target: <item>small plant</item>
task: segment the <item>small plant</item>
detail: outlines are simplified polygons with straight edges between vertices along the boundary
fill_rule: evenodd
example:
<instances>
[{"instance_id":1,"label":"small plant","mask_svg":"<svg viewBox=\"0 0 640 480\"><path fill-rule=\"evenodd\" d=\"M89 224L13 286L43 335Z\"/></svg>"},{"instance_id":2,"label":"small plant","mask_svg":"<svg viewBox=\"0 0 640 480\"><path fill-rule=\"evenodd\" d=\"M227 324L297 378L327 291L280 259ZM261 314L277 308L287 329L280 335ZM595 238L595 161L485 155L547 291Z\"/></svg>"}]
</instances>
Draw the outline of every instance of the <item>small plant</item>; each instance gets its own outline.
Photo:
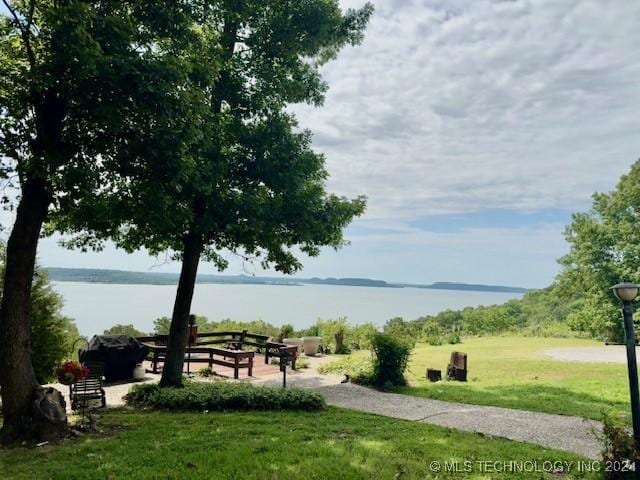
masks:
<instances>
[{"instance_id":1,"label":"small plant","mask_svg":"<svg viewBox=\"0 0 640 480\"><path fill-rule=\"evenodd\" d=\"M600 438L603 445L602 456L604 465L617 465L609 471L604 472L604 478L608 480L630 478L632 473L633 463L633 459L638 457L639 452L635 444L634 438L626 424L617 416L610 413L603 413L603 430Z\"/></svg>"},{"instance_id":2,"label":"small plant","mask_svg":"<svg viewBox=\"0 0 640 480\"><path fill-rule=\"evenodd\" d=\"M136 385L124 397L127 404L135 407L177 411L210 411L243 410L318 410L326 407L324 397L318 393L310 390L293 388L280 388L255 386L247 383L218 382L216 383L186 382L182 388L161 387L157 384Z\"/></svg>"},{"instance_id":3,"label":"small plant","mask_svg":"<svg viewBox=\"0 0 640 480\"><path fill-rule=\"evenodd\" d=\"M310 367L309 361L307 359L303 358L298 358L296 361L296 368L299 369L306 369Z\"/></svg>"},{"instance_id":4,"label":"small plant","mask_svg":"<svg viewBox=\"0 0 640 480\"><path fill-rule=\"evenodd\" d=\"M197 375L201 376L206 378L215 375L215 371L212 370L211 367L205 367L197 371Z\"/></svg>"}]
</instances>

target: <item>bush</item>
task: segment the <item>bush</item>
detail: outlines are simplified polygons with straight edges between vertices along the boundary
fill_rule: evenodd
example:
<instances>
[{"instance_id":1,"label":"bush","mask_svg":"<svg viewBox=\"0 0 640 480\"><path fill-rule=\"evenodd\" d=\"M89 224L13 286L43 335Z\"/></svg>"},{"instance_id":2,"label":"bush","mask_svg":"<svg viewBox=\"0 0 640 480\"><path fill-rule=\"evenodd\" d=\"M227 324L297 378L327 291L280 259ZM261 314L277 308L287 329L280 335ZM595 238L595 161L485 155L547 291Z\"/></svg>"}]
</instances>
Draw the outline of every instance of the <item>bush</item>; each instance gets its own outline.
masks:
<instances>
[{"instance_id":1,"label":"bush","mask_svg":"<svg viewBox=\"0 0 640 480\"><path fill-rule=\"evenodd\" d=\"M318 410L326 407L325 400L319 393L308 390L292 388L287 389L255 386L245 383L233 383L227 382L209 383L187 382L180 388L162 388L157 384L147 384L134 386L125 396L126 403L131 406L163 410L188 411L257 410Z\"/></svg>"},{"instance_id":2,"label":"bush","mask_svg":"<svg viewBox=\"0 0 640 480\"><path fill-rule=\"evenodd\" d=\"M378 333L373 339L372 344L373 356L374 354L372 375L368 378L365 377L352 379L357 382L370 384L379 388L387 389L393 387L406 385L407 381L404 375L413 345L409 343L385 334Z\"/></svg>"},{"instance_id":3,"label":"bush","mask_svg":"<svg viewBox=\"0 0 640 480\"><path fill-rule=\"evenodd\" d=\"M632 475L626 467L631 466L632 459L637 457L638 453L634 447L635 442L633 437L627 426L618 417L605 413L603 416L603 431L600 438L603 444L602 456L604 465L612 465L617 464L622 466L623 471L619 468L612 469L612 471L604 472L604 479L614 479L631 478Z\"/></svg>"},{"instance_id":4,"label":"bush","mask_svg":"<svg viewBox=\"0 0 640 480\"><path fill-rule=\"evenodd\" d=\"M350 355L341 357L333 361L320 366L317 370L323 374L329 373L349 375L353 379L355 383L360 383L367 384L366 379L370 379L373 375L373 366L371 356L364 352L358 352ZM358 379L364 379L361 381Z\"/></svg>"},{"instance_id":5,"label":"bush","mask_svg":"<svg viewBox=\"0 0 640 480\"><path fill-rule=\"evenodd\" d=\"M446 338L446 342L449 344L458 344L462 343L461 337L459 332L457 330L449 333Z\"/></svg>"},{"instance_id":6,"label":"bush","mask_svg":"<svg viewBox=\"0 0 640 480\"><path fill-rule=\"evenodd\" d=\"M375 335L378 331L377 327L373 323L367 322L353 327L353 336L349 339L352 344L357 345L357 349L370 349L372 340Z\"/></svg>"},{"instance_id":7,"label":"bush","mask_svg":"<svg viewBox=\"0 0 640 480\"><path fill-rule=\"evenodd\" d=\"M72 353L74 342L80 337L74 322L60 313L62 305L62 297L51 288L46 273L37 270L32 288L31 317L31 357L37 381L41 384L46 383L53 379L56 367Z\"/></svg>"},{"instance_id":8,"label":"bush","mask_svg":"<svg viewBox=\"0 0 640 480\"><path fill-rule=\"evenodd\" d=\"M294 327L290 324L285 324L281 326L279 335L284 339L285 338L290 338L293 336L294 332Z\"/></svg>"},{"instance_id":9,"label":"bush","mask_svg":"<svg viewBox=\"0 0 640 480\"><path fill-rule=\"evenodd\" d=\"M433 346L439 346L443 344L443 338L440 336L429 336L425 338L426 343Z\"/></svg>"},{"instance_id":10,"label":"bush","mask_svg":"<svg viewBox=\"0 0 640 480\"><path fill-rule=\"evenodd\" d=\"M400 317L396 317L387 321L383 327L383 333L396 339L402 343L410 346L411 350L415 345L416 339L420 336L420 332L417 326L412 322L406 322Z\"/></svg>"}]
</instances>

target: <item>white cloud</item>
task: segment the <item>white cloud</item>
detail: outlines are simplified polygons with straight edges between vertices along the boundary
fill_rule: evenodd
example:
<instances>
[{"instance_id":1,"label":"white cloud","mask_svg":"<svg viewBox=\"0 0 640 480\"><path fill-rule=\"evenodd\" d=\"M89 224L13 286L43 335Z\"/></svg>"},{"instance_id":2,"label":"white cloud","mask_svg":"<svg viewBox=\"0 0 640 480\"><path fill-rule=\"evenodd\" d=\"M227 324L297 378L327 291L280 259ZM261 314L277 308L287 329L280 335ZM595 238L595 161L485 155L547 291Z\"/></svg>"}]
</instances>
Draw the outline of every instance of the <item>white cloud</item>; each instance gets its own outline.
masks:
<instances>
[{"instance_id":1,"label":"white cloud","mask_svg":"<svg viewBox=\"0 0 640 480\"><path fill-rule=\"evenodd\" d=\"M640 99L640 56L640 31L637 27L640 2L559 1L555 0L494 2L485 0L459 1L377 0L376 10L362 46L346 49L323 71L331 87L323 109L295 106L302 125L315 132L315 147L327 154L332 190L351 195L363 193L369 195L368 219L403 218L436 213L477 211L486 208L534 209L539 208L584 208L594 190L609 190L640 153L640 120L635 109ZM354 7L363 3L350 0L342 4Z\"/></svg>"}]
</instances>

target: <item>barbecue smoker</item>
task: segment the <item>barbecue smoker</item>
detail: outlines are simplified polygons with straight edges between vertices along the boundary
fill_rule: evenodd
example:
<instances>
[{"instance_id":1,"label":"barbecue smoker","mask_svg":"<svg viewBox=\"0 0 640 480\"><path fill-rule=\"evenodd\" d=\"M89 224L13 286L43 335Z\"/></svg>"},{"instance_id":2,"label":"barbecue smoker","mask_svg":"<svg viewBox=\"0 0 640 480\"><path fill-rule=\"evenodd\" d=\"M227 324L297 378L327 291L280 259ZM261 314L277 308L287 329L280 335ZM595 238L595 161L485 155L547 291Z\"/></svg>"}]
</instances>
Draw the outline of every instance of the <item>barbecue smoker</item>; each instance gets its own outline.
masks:
<instances>
[{"instance_id":1,"label":"barbecue smoker","mask_svg":"<svg viewBox=\"0 0 640 480\"><path fill-rule=\"evenodd\" d=\"M104 375L107 382L129 379L133 378L133 371L137 364L141 363L146 357L149 351L148 347L138 342L135 338L124 335L96 335L90 341L87 347L79 351L79 358L81 362L100 362L104 363Z\"/></svg>"}]
</instances>

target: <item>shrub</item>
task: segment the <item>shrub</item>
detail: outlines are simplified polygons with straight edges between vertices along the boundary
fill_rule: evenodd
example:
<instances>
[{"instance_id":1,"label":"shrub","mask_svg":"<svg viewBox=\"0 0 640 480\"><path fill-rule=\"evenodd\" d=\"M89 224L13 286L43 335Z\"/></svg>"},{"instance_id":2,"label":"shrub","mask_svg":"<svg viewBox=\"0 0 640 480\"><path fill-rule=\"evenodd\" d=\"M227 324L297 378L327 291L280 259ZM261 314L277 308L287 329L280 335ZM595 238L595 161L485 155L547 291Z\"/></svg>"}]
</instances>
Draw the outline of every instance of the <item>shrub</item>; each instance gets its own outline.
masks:
<instances>
[{"instance_id":1,"label":"shrub","mask_svg":"<svg viewBox=\"0 0 640 480\"><path fill-rule=\"evenodd\" d=\"M443 344L443 339L442 337L438 335L439 336L429 336L425 338L426 343L433 346L439 346Z\"/></svg>"},{"instance_id":2,"label":"shrub","mask_svg":"<svg viewBox=\"0 0 640 480\"><path fill-rule=\"evenodd\" d=\"M293 336L294 331L294 327L290 324L285 324L281 326L279 335L281 335L283 339L284 338L289 338Z\"/></svg>"},{"instance_id":3,"label":"shrub","mask_svg":"<svg viewBox=\"0 0 640 480\"><path fill-rule=\"evenodd\" d=\"M318 370L321 374L329 373L349 375L357 383L362 383L367 384L366 379L373 377L373 365L371 357L367 352L358 352L350 355L341 357L333 361L320 366ZM358 379L363 379L363 381L358 381Z\"/></svg>"},{"instance_id":4,"label":"shrub","mask_svg":"<svg viewBox=\"0 0 640 480\"><path fill-rule=\"evenodd\" d=\"M615 464L623 466L604 473L604 479L613 479L630 478L631 476L627 467L631 465L632 458L636 458L638 453L634 447L635 443L634 438L625 423L621 421L619 417L605 413L603 416L603 430L600 438L603 445L602 457L604 465L612 465ZM627 471L620 471L621 469Z\"/></svg>"},{"instance_id":5,"label":"shrub","mask_svg":"<svg viewBox=\"0 0 640 480\"><path fill-rule=\"evenodd\" d=\"M348 352L344 344L352 339L352 329L347 322L346 317L341 317L334 320L326 320L318 319L316 324L318 328L319 335L322 339L322 344L325 348L325 353L332 352L338 354L344 354Z\"/></svg>"},{"instance_id":6,"label":"shrub","mask_svg":"<svg viewBox=\"0 0 640 480\"><path fill-rule=\"evenodd\" d=\"M412 349L415 345L416 340L419 336L420 333L415 324L405 321L400 317L396 317L387 321L383 327L383 333L396 339L402 343L408 345ZM372 341L372 347L374 346Z\"/></svg>"},{"instance_id":7,"label":"shrub","mask_svg":"<svg viewBox=\"0 0 640 480\"><path fill-rule=\"evenodd\" d=\"M362 324L353 327L353 338L350 339L351 343L357 346L358 349L370 349L372 340L378 330L374 324L370 322Z\"/></svg>"},{"instance_id":8,"label":"shrub","mask_svg":"<svg viewBox=\"0 0 640 480\"><path fill-rule=\"evenodd\" d=\"M324 397L315 391L292 388L287 389L255 386L245 383L235 383L227 382L209 383L187 382L180 388L162 388L157 384L147 384L134 386L125 396L126 403L131 406L163 410L184 411L256 410L318 410L326 407Z\"/></svg>"},{"instance_id":9,"label":"shrub","mask_svg":"<svg viewBox=\"0 0 640 480\"><path fill-rule=\"evenodd\" d=\"M391 387L404 385L408 384L404 375L413 345L405 341L398 339L386 334L379 333L373 337L372 348L374 357L373 362L373 372L370 378L365 377L353 380L371 384L379 388L387 389Z\"/></svg>"},{"instance_id":10,"label":"shrub","mask_svg":"<svg viewBox=\"0 0 640 480\"><path fill-rule=\"evenodd\" d=\"M459 332L457 330L449 333L446 338L446 342L449 344L457 344L462 343L461 337Z\"/></svg>"},{"instance_id":11,"label":"shrub","mask_svg":"<svg viewBox=\"0 0 640 480\"><path fill-rule=\"evenodd\" d=\"M296 368L299 369L306 369L310 367L309 361L305 358L299 357L296 360Z\"/></svg>"}]
</instances>

